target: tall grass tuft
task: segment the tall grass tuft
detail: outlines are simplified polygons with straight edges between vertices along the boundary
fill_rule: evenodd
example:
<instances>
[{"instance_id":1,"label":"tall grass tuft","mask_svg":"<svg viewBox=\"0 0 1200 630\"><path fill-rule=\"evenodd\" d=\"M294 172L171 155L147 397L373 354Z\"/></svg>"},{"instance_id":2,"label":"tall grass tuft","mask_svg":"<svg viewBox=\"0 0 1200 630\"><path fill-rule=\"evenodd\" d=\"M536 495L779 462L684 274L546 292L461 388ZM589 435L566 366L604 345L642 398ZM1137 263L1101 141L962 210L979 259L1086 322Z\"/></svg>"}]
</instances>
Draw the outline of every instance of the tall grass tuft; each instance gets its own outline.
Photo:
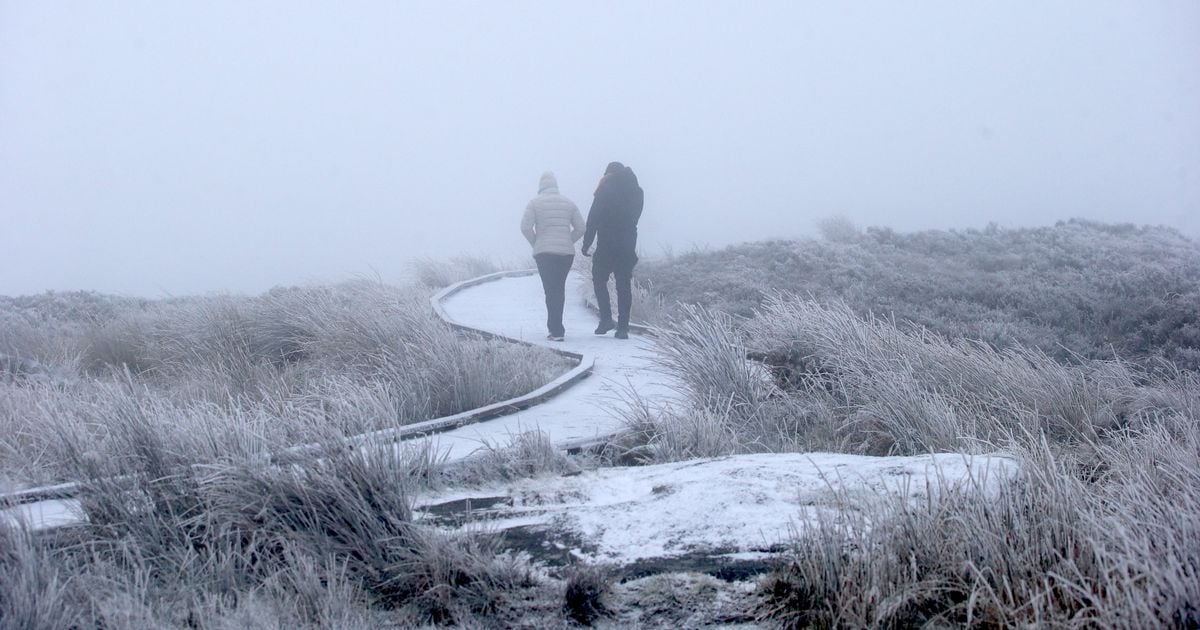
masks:
<instances>
[{"instance_id":1,"label":"tall grass tuft","mask_svg":"<svg viewBox=\"0 0 1200 630\"><path fill-rule=\"evenodd\" d=\"M634 394L626 402L626 434L616 442L617 458L646 463L726 455L734 453L843 449L836 431L839 409L833 396L822 388L807 387L806 396L786 396L760 363L746 359L752 345L741 321L719 312L683 304L680 315L672 318L668 325L656 332L656 367L680 385L687 404L682 408L656 409Z\"/></svg>"},{"instance_id":2,"label":"tall grass tuft","mask_svg":"<svg viewBox=\"0 0 1200 630\"><path fill-rule=\"evenodd\" d=\"M868 454L913 454L932 451L979 451L1000 443L1013 433L1047 434L1055 442L1084 443L1123 427L1136 426L1163 413L1179 413L1175 405L1191 398L1184 393L1194 377L1181 372L1164 379L1136 365L1120 361L1096 361L1076 366L1061 364L1041 352L1017 347L999 350L982 343L965 340L952 341L918 328L905 330L888 321L856 316L844 303L822 304L806 299L778 294L769 297L758 315L744 327L749 338L761 340L755 351L777 359L774 367L787 373L783 386L801 392L821 390L831 393L846 425L842 432Z\"/></svg>"},{"instance_id":3,"label":"tall grass tuft","mask_svg":"<svg viewBox=\"0 0 1200 630\"><path fill-rule=\"evenodd\" d=\"M508 593L530 589L537 581L524 561L499 555L499 541L482 533L448 535L414 524L409 495L433 476L432 461L423 453L398 452L384 447L356 450L330 449L331 457L292 466L270 466L246 458L198 467L134 415L114 427L130 454L123 460L111 462L81 456L70 461L73 475L86 481L81 506L87 523L65 533L59 547L40 549L31 538L0 531L0 559L15 569L0 579L0 610L15 620L56 613L73 615L81 626L232 627L245 620L290 621L299 627L324 627L331 623L362 627L378 626L385 611L407 623L457 624L508 613L519 597ZM67 452L85 453L84 434L65 436ZM62 575L72 575L70 589L63 588Z\"/></svg>"},{"instance_id":4,"label":"tall grass tuft","mask_svg":"<svg viewBox=\"0 0 1200 630\"><path fill-rule=\"evenodd\" d=\"M532 477L540 475L552 475L580 471L579 466L558 447L553 442L549 435L539 430L529 430L510 437L505 445L484 442L478 453L452 466L443 467L440 477L434 481L435 485L445 485L456 486L485 484Z\"/></svg>"},{"instance_id":5,"label":"tall grass tuft","mask_svg":"<svg viewBox=\"0 0 1200 630\"><path fill-rule=\"evenodd\" d=\"M1061 460L1047 442L1031 442L1018 452L1022 457L1023 482L1001 487L996 495L985 497L969 492L950 493L918 505L901 500L883 502L861 513L844 514L797 532L788 562L765 582L763 614L787 627L907 627L933 624L984 627L1193 627L1200 619L1200 481L1196 426L1178 428L1189 434L1183 441L1165 438L1161 428L1129 435L1119 445L1095 444L1113 468L1100 479L1083 479L1075 466Z\"/></svg>"},{"instance_id":6,"label":"tall grass tuft","mask_svg":"<svg viewBox=\"0 0 1200 630\"><path fill-rule=\"evenodd\" d=\"M747 360L745 341L739 333L735 320L727 315L692 306L683 306L683 316L673 320L656 338L657 362L660 368L685 383L693 405L700 407L729 407L740 415L749 416L770 397L772 390L769 380L764 379L762 370L755 364Z\"/></svg>"},{"instance_id":7,"label":"tall grass tuft","mask_svg":"<svg viewBox=\"0 0 1200 630\"><path fill-rule=\"evenodd\" d=\"M602 618L612 614L608 601L612 590L611 579L602 568L579 565L572 565L565 572L565 585L563 601L563 609L567 617L579 624L589 627Z\"/></svg>"},{"instance_id":8,"label":"tall grass tuft","mask_svg":"<svg viewBox=\"0 0 1200 630\"><path fill-rule=\"evenodd\" d=\"M49 560L50 553L45 547L34 540L29 532L16 529L0 521L0 627L32 630L80 627L86 614L67 574Z\"/></svg>"},{"instance_id":9,"label":"tall grass tuft","mask_svg":"<svg viewBox=\"0 0 1200 630\"><path fill-rule=\"evenodd\" d=\"M219 482L226 485L217 496L223 503L216 506L218 513L231 514L233 530L263 541L256 547L269 549L290 546L339 559L348 579L362 588L374 604L390 608L407 608L423 620L436 623L452 622L460 614L486 614L498 610L500 591L523 584L530 579L520 568L496 561L497 541L476 537L453 537L418 527L412 523L411 505L404 490L416 482L407 466L397 466L395 456L382 449L343 455L310 467L297 469L233 470Z\"/></svg>"}]
</instances>

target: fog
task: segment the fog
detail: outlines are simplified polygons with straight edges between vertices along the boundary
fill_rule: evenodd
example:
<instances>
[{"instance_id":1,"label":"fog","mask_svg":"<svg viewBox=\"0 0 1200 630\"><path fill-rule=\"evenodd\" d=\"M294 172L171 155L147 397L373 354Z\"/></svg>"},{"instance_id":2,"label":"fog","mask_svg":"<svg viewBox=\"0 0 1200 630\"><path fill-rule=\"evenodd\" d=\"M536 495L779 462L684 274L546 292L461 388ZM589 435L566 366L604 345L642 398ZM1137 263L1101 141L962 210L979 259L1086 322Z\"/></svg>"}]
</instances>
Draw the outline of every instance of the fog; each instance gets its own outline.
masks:
<instances>
[{"instance_id":1,"label":"fog","mask_svg":"<svg viewBox=\"0 0 1200 630\"><path fill-rule=\"evenodd\" d=\"M813 234L817 220L839 214L860 225L887 225L900 230L1040 225L1071 217L1172 225L1196 236L1200 225L1200 3L1107 1L970 3L511 2L0 2L0 295L81 289L149 296L227 291L260 292L273 286L368 276L397 280L414 258L475 254L525 264L528 253L517 224L543 170L555 170L563 192L585 212L605 163L616 159L634 167L647 194L640 241L644 256L742 241Z\"/></svg>"}]
</instances>

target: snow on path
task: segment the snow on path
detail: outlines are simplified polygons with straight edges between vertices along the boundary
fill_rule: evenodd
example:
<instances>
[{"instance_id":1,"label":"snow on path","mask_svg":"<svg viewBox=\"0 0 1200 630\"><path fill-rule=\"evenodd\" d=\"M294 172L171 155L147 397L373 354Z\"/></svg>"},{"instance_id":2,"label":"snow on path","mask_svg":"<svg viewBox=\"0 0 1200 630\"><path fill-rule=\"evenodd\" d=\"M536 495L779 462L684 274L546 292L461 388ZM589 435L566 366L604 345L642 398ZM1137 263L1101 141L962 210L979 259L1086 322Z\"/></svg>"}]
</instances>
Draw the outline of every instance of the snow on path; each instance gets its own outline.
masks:
<instances>
[{"instance_id":1,"label":"snow on path","mask_svg":"<svg viewBox=\"0 0 1200 630\"><path fill-rule=\"evenodd\" d=\"M593 335L598 319L570 289L564 311L565 342L553 342L546 339L544 296L539 276L532 276L508 277L471 287L451 296L443 302L444 309L454 322L514 339L592 356L595 361L591 375L556 397L526 410L485 422L469 425L428 438L452 460L468 456L485 444L503 446L519 433L532 430L542 430L555 444L572 444L602 438L618 431L623 425L618 415L631 391L656 405L670 405L680 401L679 387L671 387L669 378L655 370L652 361L652 342L644 336L632 334L628 340L615 339L611 332L604 336ZM568 279L569 286L576 280L573 273Z\"/></svg>"},{"instance_id":2,"label":"snow on path","mask_svg":"<svg viewBox=\"0 0 1200 630\"><path fill-rule=\"evenodd\" d=\"M470 513L471 518L450 529L479 530L480 520L492 532L524 527L545 531L546 540L579 540L585 547L571 549L573 556L586 561L624 565L638 560L710 553L732 559L746 559L779 551L803 526L834 513L865 509L881 498L900 497L913 502L953 489L995 497L1000 485L1020 475L1018 466L1010 457L943 454L906 457L876 457L828 453L785 453L730 456L637 467L602 468L576 476L520 480L513 483L467 491L455 490L421 498L418 509L477 498L490 507Z\"/></svg>"}]
</instances>

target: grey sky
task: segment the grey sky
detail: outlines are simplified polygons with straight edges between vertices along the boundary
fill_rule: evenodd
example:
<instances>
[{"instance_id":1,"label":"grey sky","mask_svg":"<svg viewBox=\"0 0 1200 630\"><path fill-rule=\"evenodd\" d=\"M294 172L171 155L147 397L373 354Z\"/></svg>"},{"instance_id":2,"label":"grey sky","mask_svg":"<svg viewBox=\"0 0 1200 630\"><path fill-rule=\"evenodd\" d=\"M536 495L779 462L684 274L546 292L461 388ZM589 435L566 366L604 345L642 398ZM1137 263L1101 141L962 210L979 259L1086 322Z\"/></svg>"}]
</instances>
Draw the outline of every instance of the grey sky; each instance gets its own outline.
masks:
<instances>
[{"instance_id":1,"label":"grey sky","mask_svg":"<svg viewBox=\"0 0 1200 630\"><path fill-rule=\"evenodd\" d=\"M1038 225L1074 216L1171 225L1200 234L1200 20L1199 2L706 2L45 2L0 2L0 291L11 295L54 289L90 289L152 296L226 290L257 292L272 286L369 274L395 279L412 257L476 253L510 258L527 252L517 224L547 167L584 212L606 162L620 159L635 168L647 193L641 241L644 252L811 233L816 218L837 214L898 229Z\"/></svg>"}]
</instances>

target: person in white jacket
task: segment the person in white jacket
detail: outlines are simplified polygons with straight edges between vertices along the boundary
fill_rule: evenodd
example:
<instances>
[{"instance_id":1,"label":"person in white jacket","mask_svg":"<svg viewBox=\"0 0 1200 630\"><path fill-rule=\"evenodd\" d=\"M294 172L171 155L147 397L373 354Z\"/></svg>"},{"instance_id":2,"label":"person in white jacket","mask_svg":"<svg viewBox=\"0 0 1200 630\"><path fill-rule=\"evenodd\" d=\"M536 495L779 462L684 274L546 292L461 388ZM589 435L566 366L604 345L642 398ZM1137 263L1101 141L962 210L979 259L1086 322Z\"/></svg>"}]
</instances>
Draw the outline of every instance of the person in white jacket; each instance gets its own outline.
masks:
<instances>
[{"instance_id":1,"label":"person in white jacket","mask_svg":"<svg viewBox=\"0 0 1200 630\"><path fill-rule=\"evenodd\" d=\"M566 334L562 320L565 299L565 282L574 260L575 244L585 233L586 225L578 208L571 200L559 193L555 175L547 170L541 177L537 196L528 203L521 222L521 232L531 245L544 290L547 313L548 339L561 342Z\"/></svg>"}]
</instances>

